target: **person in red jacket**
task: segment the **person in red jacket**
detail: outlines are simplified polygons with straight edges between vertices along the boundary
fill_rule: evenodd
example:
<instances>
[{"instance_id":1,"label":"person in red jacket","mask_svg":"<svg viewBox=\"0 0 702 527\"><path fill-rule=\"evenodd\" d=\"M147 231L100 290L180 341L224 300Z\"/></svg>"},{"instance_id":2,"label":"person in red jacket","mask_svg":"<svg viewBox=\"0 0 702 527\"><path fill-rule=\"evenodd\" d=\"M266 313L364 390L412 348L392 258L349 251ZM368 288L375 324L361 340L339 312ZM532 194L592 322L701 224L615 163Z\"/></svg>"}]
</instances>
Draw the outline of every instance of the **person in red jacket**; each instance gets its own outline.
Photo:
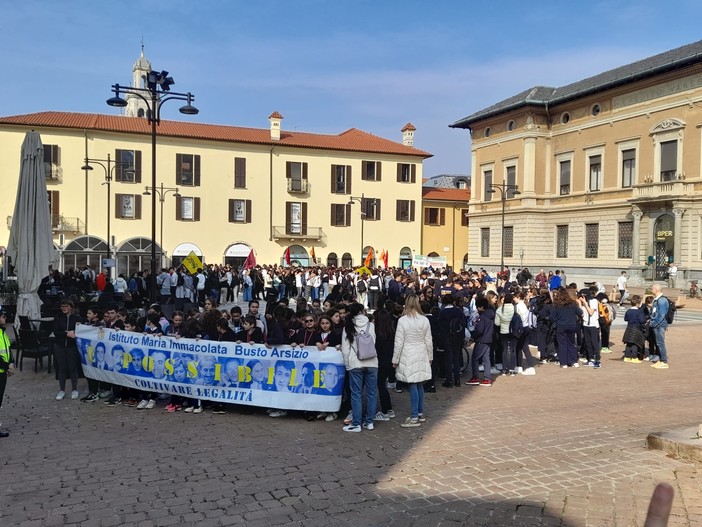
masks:
<instances>
[{"instance_id":1,"label":"person in red jacket","mask_svg":"<svg viewBox=\"0 0 702 527\"><path fill-rule=\"evenodd\" d=\"M97 290L101 292L104 290L106 283L106 277L104 271L101 271L96 277L95 283L96 285Z\"/></svg>"}]
</instances>

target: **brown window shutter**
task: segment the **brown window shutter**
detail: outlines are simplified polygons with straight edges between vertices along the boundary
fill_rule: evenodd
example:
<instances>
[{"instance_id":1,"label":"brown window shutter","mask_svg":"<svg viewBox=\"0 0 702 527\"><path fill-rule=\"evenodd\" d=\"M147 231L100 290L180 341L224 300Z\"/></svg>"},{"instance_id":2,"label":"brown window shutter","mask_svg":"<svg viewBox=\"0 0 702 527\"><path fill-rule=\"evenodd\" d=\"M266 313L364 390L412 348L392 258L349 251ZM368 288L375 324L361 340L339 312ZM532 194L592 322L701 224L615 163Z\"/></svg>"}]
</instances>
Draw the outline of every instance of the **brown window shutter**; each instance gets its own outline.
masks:
<instances>
[{"instance_id":1,"label":"brown window shutter","mask_svg":"<svg viewBox=\"0 0 702 527\"><path fill-rule=\"evenodd\" d=\"M409 202L409 221L415 221L415 201L413 200Z\"/></svg>"},{"instance_id":2,"label":"brown window shutter","mask_svg":"<svg viewBox=\"0 0 702 527\"><path fill-rule=\"evenodd\" d=\"M122 194L115 194L115 218L123 218L122 196Z\"/></svg>"},{"instance_id":3,"label":"brown window shutter","mask_svg":"<svg viewBox=\"0 0 702 527\"><path fill-rule=\"evenodd\" d=\"M229 222L234 222L234 218L235 206L236 200L232 199L228 200L229 205L228 209L229 213Z\"/></svg>"},{"instance_id":4,"label":"brown window shutter","mask_svg":"<svg viewBox=\"0 0 702 527\"><path fill-rule=\"evenodd\" d=\"M429 225L430 219L430 208L426 207L424 210L424 223L425 225Z\"/></svg>"},{"instance_id":5,"label":"brown window shutter","mask_svg":"<svg viewBox=\"0 0 702 527\"><path fill-rule=\"evenodd\" d=\"M285 226L286 234L291 234L291 210L292 206L291 202L286 202L286 208L285 219L286 223Z\"/></svg>"},{"instance_id":6,"label":"brown window shutter","mask_svg":"<svg viewBox=\"0 0 702 527\"><path fill-rule=\"evenodd\" d=\"M352 175L352 167L349 165L347 165L345 171L345 178L346 194L350 194L352 193L351 189Z\"/></svg>"},{"instance_id":7,"label":"brown window shutter","mask_svg":"<svg viewBox=\"0 0 702 527\"><path fill-rule=\"evenodd\" d=\"M337 205L332 203L331 206L331 217L330 224L331 226L335 226L337 225L336 216L337 209Z\"/></svg>"},{"instance_id":8,"label":"brown window shutter","mask_svg":"<svg viewBox=\"0 0 702 527\"><path fill-rule=\"evenodd\" d=\"M195 155L193 156L194 166L194 186L199 186L201 185L200 180L201 182L200 161L200 155Z\"/></svg>"},{"instance_id":9,"label":"brown window shutter","mask_svg":"<svg viewBox=\"0 0 702 527\"><path fill-rule=\"evenodd\" d=\"M182 159L183 155L181 154L176 154L176 179L175 184L178 186L182 185L182 164L183 160Z\"/></svg>"},{"instance_id":10,"label":"brown window shutter","mask_svg":"<svg viewBox=\"0 0 702 527\"><path fill-rule=\"evenodd\" d=\"M178 221L182 220L182 197L178 197L180 198L176 198L176 218L174 218Z\"/></svg>"},{"instance_id":11,"label":"brown window shutter","mask_svg":"<svg viewBox=\"0 0 702 527\"><path fill-rule=\"evenodd\" d=\"M350 226L351 222L351 205L347 203L345 206L345 220L344 225L346 226Z\"/></svg>"},{"instance_id":12,"label":"brown window shutter","mask_svg":"<svg viewBox=\"0 0 702 527\"><path fill-rule=\"evenodd\" d=\"M133 167L135 172L134 175L134 183L142 183L142 172L141 174L142 166L142 154L140 150L135 151L134 164L135 166Z\"/></svg>"},{"instance_id":13,"label":"brown window shutter","mask_svg":"<svg viewBox=\"0 0 702 527\"><path fill-rule=\"evenodd\" d=\"M374 219L376 220L380 220L381 218L381 199L376 198L375 203L375 215Z\"/></svg>"},{"instance_id":14,"label":"brown window shutter","mask_svg":"<svg viewBox=\"0 0 702 527\"><path fill-rule=\"evenodd\" d=\"M307 233L307 203L303 202L302 205L302 217L301 234L306 235Z\"/></svg>"},{"instance_id":15,"label":"brown window shutter","mask_svg":"<svg viewBox=\"0 0 702 527\"><path fill-rule=\"evenodd\" d=\"M234 177L234 188L246 188L246 158L235 157Z\"/></svg>"},{"instance_id":16,"label":"brown window shutter","mask_svg":"<svg viewBox=\"0 0 702 527\"><path fill-rule=\"evenodd\" d=\"M142 201L142 196L137 194L136 196L135 194L135 209L134 218L137 219L141 219Z\"/></svg>"},{"instance_id":17,"label":"brown window shutter","mask_svg":"<svg viewBox=\"0 0 702 527\"><path fill-rule=\"evenodd\" d=\"M461 226L468 226L468 219L467 212L468 214L468 209L460 209L461 219Z\"/></svg>"},{"instance_id":18,"label":"brown window shutter","mask_svg":"<svg viewBox=\"0 0 702 527\"><path fill-rule=\"evenodd\" d=\"M402 180L402 164L398 163L397 166L397 177L396 181L399 182L403 181Z\"/></svg>"},{"instance_id":19,"label":"brown window shutter","mask_svg":"<svg viewBox=\"0 0 702 527\"><path fill-rule=\"evenodd\" d=\"M400 200L396 200L396 221L401 221L401 209L402 211L401 204L402 203Z\"/></svg>"},{"instance_id":20,"label":"brown window shutter","mask_svg":"<svg viewBox=\"0 0 702 527\"><path fill-rule=\"evenodd\" d=\"M362 180L367 180L368 178L367 179L368 166L370 162L366 161L362 161L361 181Z\"/></svg>"},{"instance_id":21,"label":"brown window shutter","mask_svg":"<svg viewBox=\"0 0 702 527\"><path fill-rule=\"evenodd\" d=\"M286 178L289 179L291 178L291 163L292 162L288 161L286 163Z\"/></svg>"},{"instance_id":22,"label":"brown window shutter","mask_svg":"<svg viewBox=\"0 0 702 527\"><path fill-rule=\"evenodd\" d=\"M332 193L336 193L336 165L331 164L331 191Z\"/></svg>"},{"instance_id":23,"label":"brown window shutter","mask_svg":"<svg viewBox=\"0 0 702 527\"><path fill-rule=\"evenodd\" d=\"M60 155L60 147L57 145L52 145L51 149L52 151L52 163L56 165L60 165L61 164Z\"/></svg>"},{"instance_id":24,"label":"brown window shutter","mask_svg":"<svg viewBox=\"0 0 702 527\"><path fill-rule=\"evenodd\" d=\"M381 181L381 172L382 162L376 162L376 181Z\"/></svg>"},{"instance_id":25,"label":"brown window shutter","mask_svg":"<svg viewBox=\"0 0 702 527\"><path fill-rule=\"evenodd\" d=\"M251 223L252 219L252 200L245 200L245 219L246 223Z\"/></svg>"},{"instance_id":26,"label":"brown window shutter","mask_svg":"<svg viewBox=\"0 0 702 527\"><path fill-rule=\"evenodd\" d=\"M123 179L123 173L125 169L124 166L117 165L114 172L115 176L114 178L116 182L121 182ZM122 149L115 149L115 163L121 163L122 157Z\"/></svg>"},{"instance_id":27,"label":"brown window shutter","mask_svg":"<svg viewBox=\"0 0 702 527\"><path fill-rule=\"evenodd\" d=\"M60 191L51 191L51 215L54 216L58 216L60 215L59 192Z\"/></svg>"},{"instance_id":28,"label":"brown window shutter","mask_svg":"<svg viewBox=\"0 0 702 527\"><path fill-rule=\"evenodd\" d=\"M440 213L439 224L441 225L445 225L445 209L443 208L440 209Z\"/></svg>"},{"instance_id":29,"label":"brown window shutter","mask_svg":"<svg viewBox=\"0 0 702 527\"><path fill-rule=\"evenodd\" d=\"M200 221L200 199L199 197L195 197L193 201L194 201L194 208L193 221Z\"/></svg>"},{"instance_id":30,"label":"brown window shutter","mask_svg":"<svg viewBox=\"0 0 702 527\"><path fill-rule=\"evenodd\" d=\"M308 164L309 163L305 162L303 163L302 164L302 179L307 180L308 178Z\"/></svg>"},{"instance_id":31,"label":"brown window shutter","mask_svg":"<svg viewBox=\"0 0 702 527\"><path fill-rule=\"evenodd\" d=\"M416 183L416 164L412 164L411 167L411 183Z\"/></svg>"}]
</instances>

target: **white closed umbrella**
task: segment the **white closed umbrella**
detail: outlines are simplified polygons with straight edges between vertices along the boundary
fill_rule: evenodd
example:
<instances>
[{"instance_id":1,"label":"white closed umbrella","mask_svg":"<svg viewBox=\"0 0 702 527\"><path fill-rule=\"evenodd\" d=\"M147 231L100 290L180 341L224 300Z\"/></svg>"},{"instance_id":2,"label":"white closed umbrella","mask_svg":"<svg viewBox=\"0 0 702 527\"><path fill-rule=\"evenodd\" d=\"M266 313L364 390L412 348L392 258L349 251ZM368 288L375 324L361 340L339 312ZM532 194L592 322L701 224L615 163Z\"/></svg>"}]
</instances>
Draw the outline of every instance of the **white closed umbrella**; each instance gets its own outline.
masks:
<instances>
[{"instance_id":1,"label":"white closed umbrella","mask_svg":"<svg viewBox=\"0 0 702 527\"><path fill-rule=\"evenodd\" d=\"M21 148L21 160L18 189L7 250L7 254L11 257L18 283L19 294L17 304L17 316L25 315L32 319L40 318L41 301L38 292L42 279L49 275L49 266L54 256L51 221L45 177L43 144L38 133L30 130L26 135Z\"/></svg>"}]
</instances>

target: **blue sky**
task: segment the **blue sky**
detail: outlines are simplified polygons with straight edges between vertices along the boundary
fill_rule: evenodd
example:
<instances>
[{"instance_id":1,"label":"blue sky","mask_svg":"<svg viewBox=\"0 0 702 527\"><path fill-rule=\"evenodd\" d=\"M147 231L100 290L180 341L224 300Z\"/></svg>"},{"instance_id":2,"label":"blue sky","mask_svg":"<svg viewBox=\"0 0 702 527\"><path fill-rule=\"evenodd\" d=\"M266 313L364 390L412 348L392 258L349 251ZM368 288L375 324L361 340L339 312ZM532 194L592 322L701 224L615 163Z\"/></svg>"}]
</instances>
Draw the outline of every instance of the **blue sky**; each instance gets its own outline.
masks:
<instances>
[{"instance_id":1,"label":"blue sky","mask_svg":"<svg viewBox=\"0 0 702 527\"><path fill-rule=\"evenodd\" d=\"M268 115L275 109L284 115L283 129L335 134L354 127L400 142L402 126L410 120L417 128L414 145L435 154L425 164L425 176L470 172L469 133L448 128L448 124L534 85L561 85L701 39L702 2L697 0L655 1L620 0L616 2L564 0L533 1L427 0L287 0L213 0L160 2L141 0L106 2L91 0L25 0L0 4L3 81L0 85L0 116L48 110L113 113L105 103L112 83L128 84L143 36L146 55L155 69L167 69L176 80L175 91L193 91L200 113L194 121L266 128ZM164 118L179 119L176 102L164 106Z\"/></svg>"}]
</instances>

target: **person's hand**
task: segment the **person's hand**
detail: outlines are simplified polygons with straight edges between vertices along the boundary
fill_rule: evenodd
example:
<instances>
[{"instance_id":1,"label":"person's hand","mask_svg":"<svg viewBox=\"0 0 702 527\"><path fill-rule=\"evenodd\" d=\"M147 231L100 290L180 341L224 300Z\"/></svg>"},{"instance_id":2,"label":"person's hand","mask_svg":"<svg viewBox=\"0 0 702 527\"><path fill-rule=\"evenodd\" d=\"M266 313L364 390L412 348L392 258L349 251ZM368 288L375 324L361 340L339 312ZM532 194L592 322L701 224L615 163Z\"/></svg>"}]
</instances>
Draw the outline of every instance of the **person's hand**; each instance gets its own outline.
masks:
<instances>
[{"instance_id":1,"label":"person's hand","mask_svg":"<svg viewBox=\"0 0 702 527\"><path fill-rule=\"evenodd\" d=\"M15 367L13 363L8 366L7 375L10 376L14 375L15 371Z\"/></svg>"},{"instance_id":2,"label":"person's hand","mask_svg":"<svg viewBox=\"0 0 702 527\"><path fill-rule=\"evenodd\" d=\"M656 487L651 498L644 527L666 527L668 524L668 520L671 512L674 495L674 489L669 483L659 483Z\"/></svg>"},{"instance_id":3,"label":"person's hand","mask_svg":"<svg viewBox=\"0 0 702 527\"><path fill-rule=\"evenodd\" d=\"M392 363L392 367L396 369L398 365L397 363Z\"/></svg>"}]
</instances>

